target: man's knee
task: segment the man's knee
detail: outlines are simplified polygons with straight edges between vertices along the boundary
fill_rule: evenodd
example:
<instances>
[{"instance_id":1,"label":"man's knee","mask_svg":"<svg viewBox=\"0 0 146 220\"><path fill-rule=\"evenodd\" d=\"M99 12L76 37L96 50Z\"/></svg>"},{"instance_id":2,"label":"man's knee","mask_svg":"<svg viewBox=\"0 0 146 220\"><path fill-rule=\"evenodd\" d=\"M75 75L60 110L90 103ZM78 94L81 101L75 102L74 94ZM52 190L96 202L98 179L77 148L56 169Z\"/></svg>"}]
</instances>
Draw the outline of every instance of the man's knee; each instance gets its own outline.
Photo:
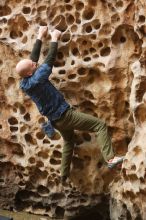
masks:
<instances>
[{"instance_id":1,"label":"man's knee","mask_svg":"<svg viewBox=\"0 0 146 220\"><path fill-rule=\"evenodd\" d=\"M96 126L95 130L96 128L96 131L102 131L107 130L107 125L105 121L100 120L100 123L98 119Z\"/></svg>"}]
</instances>

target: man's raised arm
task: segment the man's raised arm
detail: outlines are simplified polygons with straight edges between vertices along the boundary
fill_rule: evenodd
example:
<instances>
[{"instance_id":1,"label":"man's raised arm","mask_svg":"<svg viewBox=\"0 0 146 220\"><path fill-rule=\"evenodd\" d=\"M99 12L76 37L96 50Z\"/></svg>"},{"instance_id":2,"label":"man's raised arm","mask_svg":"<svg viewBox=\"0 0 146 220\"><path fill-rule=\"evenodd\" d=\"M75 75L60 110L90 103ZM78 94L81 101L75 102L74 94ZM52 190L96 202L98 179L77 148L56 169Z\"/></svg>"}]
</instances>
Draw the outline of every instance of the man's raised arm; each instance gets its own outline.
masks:
<instances>
[{"instance_id":1,"label":"man's raised arm","mask_svg":"<svg viewBox=\"0 0 146 220\"><path fill-rule=\"evenodd\" d=\"M41 48L42 44L42 40L44 36L46 36L48 28L46 27L48 26L41 26L39 29L39 31L36 41L34 45L31 53L30 58L32 61L37 63L39 59L40 55Z\"/></svg>"},{"instance_id":2,"label":"man's raised arm","mask_svg":"<svg viewBox=\"0 0 146 220\"><path fill-rule=\"evenodd\" d=\"M51 67L53 67L57 53L58 43L58 41L61 35L61 31L60 31L56 29L55 29L51 31L50 30L51 40L49 51L45 60L44 63L46 63Z\"/></svg>"}]
</instances>

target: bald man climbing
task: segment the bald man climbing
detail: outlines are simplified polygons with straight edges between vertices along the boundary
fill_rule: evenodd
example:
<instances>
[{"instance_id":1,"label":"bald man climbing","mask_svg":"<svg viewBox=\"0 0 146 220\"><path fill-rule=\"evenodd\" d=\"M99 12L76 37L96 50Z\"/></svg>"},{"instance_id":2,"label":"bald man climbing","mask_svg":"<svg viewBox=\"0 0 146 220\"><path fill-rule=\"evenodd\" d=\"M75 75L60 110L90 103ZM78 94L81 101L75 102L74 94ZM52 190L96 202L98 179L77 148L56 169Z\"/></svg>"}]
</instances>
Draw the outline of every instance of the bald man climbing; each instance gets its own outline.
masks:
<instances>
[{"instance_id":1,"label":"bald man climbing","mask_svg":"<svg viewBox=\"0 0 146 220\"><path fill-rule=\"evenodd\" d=\"M22 78L20 83L20 87L35 103L40 113L49 120L45 123L44 122L43 128L49 137L53 136L55 132L54 128L58 130L61 134L64 140L64 144L63 149L61 167L61 182L64 183L69 176L70 172L70 166L73 153L74 143L74 130L79 130L92 132L96 132L97 136L98 143L101 149L101 152L109 168L112 168L123 161L123 157L114 156L110 137L109 137L106 125L103 121L93 116L83 113L77 111L71 106L66 102L63 96L52 84L49 80L49 77L52 72L52 69L55 59L57 53L58 41L61 35L60 31L55 29L52 31L50 31L51 39L50 48L47 56L43 63L38 67L37 63L39 59L43 36L44 38L47 34L48 30L47 27L40 27L38 36L29 59L24 59L19 62L16 67L16 71Z\"/></svg>"}]
</instances>

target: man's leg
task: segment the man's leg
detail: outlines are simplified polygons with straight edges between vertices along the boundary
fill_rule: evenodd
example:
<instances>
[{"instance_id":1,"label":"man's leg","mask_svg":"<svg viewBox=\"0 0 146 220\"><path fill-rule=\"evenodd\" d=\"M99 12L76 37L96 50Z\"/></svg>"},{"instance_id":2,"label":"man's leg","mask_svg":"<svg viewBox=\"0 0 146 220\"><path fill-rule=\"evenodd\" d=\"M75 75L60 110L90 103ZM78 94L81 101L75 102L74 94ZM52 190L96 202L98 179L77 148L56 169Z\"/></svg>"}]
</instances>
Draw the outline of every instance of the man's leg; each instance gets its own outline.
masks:
<instances>
[{"instance_id":1,"label":"man's leg","mask_svg":"<svg viewBox=\"0 0 146 220\"><path fill-rule=\"evenodd\" d=\"M104 122L98 118L95 117L91 115L76 111L72 109L68 111L68 112L66 115L68 123L66 123L66 126L70 128L70 129L86 131L92 132L96 132L97 136L97 140L101 150L103 156L105 161L107 161L115 156L113 150L110 136L109 136L107 127L105 123L106 122Z\"/></svg>"},{"instance_id":2,"label":"man's leg","mask_svg":"<svg viewBox=\"0 0 146 220\"><path fill-rule=\"evenodd\" d=\"M64 139L64 144L62 158L61 171L61 175L63 176L67 176L69 175L70 167L71 160L73 152L74 142L73 138L74 134L74 129L76 130L80 130L84 131L84 130L92 132L96 132L101 151L106 162L107 161L115 156L114 155L112 147L111 140L108 134L106 124L99 119L93 116L79 112L76 111L72 109L69 109L58 121L54 122L54 124L55 128L59 130L62 135Z\"/></svg>"},{"instance_id":3,"label":"man's leg","mask_svg":"<svg viewBox=\"0 0 146 220\"><path fill-rule=\"evenodd\" d=\"M123 162L124 156L119 157L115 156L113 150L110 136L109 136L107 127L105 123L101 120L91 115L87 114L72 110L71 109L69 113L70 115L70 119L68 125L68 126L72 127L73 125L73 129L78 130L84 130L92 132L96 132L97 136L97 139L103 156L105 161L108 163L108 167L111 168L115 167L118 164Z\"/></svg>"}]
</instances>

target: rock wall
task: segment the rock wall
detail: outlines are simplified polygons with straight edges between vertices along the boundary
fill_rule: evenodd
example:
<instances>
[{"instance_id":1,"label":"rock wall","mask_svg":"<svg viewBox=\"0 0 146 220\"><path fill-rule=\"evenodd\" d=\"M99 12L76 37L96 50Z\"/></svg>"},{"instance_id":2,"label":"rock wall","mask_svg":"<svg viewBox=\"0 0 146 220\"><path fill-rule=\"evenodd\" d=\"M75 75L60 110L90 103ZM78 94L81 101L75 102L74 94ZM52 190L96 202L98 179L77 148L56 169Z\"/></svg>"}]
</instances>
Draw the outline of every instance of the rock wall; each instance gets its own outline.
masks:
<instances>
[{"instance_id":1,"label":"rock wall","mask_svg":"<svg viewBox=\"0 0 146 220\"><path fill-rule=\"evenodd\" d=\"M111 191L111 219L116 220L122 216L126 219L136 219L136 215L141 215L141 219L145 219L145 204L144 200L145 190L145 112L146 105L145 90L145 37L146 33L145 20L146 4L144 0L112 0L89 0L85 1L81 0L46 0L42 1L34 0L1 0L0 5L0 86L0 144L0 204L1 208L21 210L42 214L46 214L52 217L75 216L94 208L97 217L101 219L108 220L108 213L107 202L103 198L102 194L109 193L109 183L116 177L115 181L110 185ZM72 162L71 181L67 183L66 187L62 188L59 180L62 149L62 139L59 133L52 139L48 139L40 129L40 125L45 119L38 112L32 101L19 90L19 78L15 71L15 65L22 58L28 57L35 41L39 25L55 26L62 31L56 62L53 69L51 80L71 104L79 110L101 118L106 121L112 138L113 146L117 154L125 154L128 148L121 175L117 170L109 171L104 164L96 139L96 135L92 133L76 132L76 145ZM50 37L49 34L43 45L40 63L42 62L48 51Z\"/></svg>"}]
</instances>

